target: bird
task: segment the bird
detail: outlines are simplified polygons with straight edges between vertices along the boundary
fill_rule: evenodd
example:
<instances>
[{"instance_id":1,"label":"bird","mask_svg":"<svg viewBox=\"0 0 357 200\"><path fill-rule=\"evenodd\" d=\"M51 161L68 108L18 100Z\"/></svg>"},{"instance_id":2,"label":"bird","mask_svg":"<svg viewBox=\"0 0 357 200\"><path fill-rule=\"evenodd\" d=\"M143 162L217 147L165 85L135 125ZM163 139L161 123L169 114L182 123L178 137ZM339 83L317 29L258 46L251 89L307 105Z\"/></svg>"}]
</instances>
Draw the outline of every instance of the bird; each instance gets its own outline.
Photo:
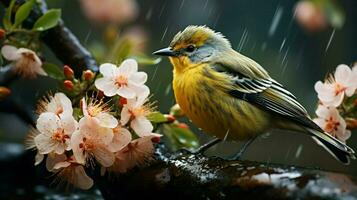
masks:
<instances>
[{"instance_id":1,"label":"bird","mask_svg":"<svg viewBox=\"0 0 357 200\"><path fill-rule=\"evenodd\" d=\"M298 101L296 97L277 81L273 79L263 67L252 59L234 50L226 37L206 26L190 25L175 35L168 47L152 52L155 55L168 57L173 67L173 81L172 85L176 101L184 113L192 122L206 133L217 138L202 146L204 150L224 139L236 141L246 141L236 158L240 158L242 154L255 138L264 133L275 129L279 129L303 133L312 137L317 144L323 146L333 157L347 165L351 159L355 159L354 150L329 134L315 124L305 109Z\"/></svg>"}]
</instances>

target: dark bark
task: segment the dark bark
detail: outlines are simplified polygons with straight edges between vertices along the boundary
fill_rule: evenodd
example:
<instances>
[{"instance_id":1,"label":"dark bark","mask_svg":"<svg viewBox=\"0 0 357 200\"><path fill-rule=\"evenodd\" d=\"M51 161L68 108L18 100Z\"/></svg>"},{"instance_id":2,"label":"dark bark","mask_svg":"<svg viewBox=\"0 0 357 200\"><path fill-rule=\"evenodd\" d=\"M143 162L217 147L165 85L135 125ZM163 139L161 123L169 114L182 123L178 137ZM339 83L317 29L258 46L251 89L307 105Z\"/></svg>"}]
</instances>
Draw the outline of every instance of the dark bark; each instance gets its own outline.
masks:
<instances>
[{"instance_id":1,"label":"dark bark","mask_svg":"<svg viewBox=\"0 0 357 200\"><path fill-rule=\"evenodd\" d=\"M233 161L199 155L196 156L186 153L169 157L164 155L165 148L160 148L157 150L156 161L145 167L136 169L124 175L114 178L100 177L96 180L103 195L106 199L135 199L140 197L161 199L254 199L252 200L267 199L357 199L357 190L356 179L343 174L296 167L247 161Z\"/></svg>"}]
</instances>

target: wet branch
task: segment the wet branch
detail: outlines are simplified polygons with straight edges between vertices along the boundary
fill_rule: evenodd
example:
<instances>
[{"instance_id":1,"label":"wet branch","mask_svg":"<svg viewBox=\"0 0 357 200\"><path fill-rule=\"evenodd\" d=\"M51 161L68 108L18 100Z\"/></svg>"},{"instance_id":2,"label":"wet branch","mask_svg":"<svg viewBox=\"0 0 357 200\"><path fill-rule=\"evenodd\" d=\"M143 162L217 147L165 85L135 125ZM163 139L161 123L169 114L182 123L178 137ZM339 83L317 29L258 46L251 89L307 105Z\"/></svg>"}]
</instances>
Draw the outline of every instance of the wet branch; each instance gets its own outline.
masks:
<instances>
[{"instance_id":1,"label":"wet branch","mask_svg":"<svg viewBox=\"0 0 357 200\"><path fill-rule=\"evenodd\" d=\"M262 163L249 161L231 161L218 158L206 157L202 155L181 154L170 157L164 155L165 148L159 148L156 155L157 161L146 167L134 170L124 175L120 176L116 179L104 177L99 177L96 181L103 195L107 199L135 199L141 197L157 199L249 199L256 200L263 199L267 200L272 199L276 200L285 199L357 199L357 190L356 179L343 174L335 173L303 168L292 167L283 165Z\"/></svg>"}]
</instances>

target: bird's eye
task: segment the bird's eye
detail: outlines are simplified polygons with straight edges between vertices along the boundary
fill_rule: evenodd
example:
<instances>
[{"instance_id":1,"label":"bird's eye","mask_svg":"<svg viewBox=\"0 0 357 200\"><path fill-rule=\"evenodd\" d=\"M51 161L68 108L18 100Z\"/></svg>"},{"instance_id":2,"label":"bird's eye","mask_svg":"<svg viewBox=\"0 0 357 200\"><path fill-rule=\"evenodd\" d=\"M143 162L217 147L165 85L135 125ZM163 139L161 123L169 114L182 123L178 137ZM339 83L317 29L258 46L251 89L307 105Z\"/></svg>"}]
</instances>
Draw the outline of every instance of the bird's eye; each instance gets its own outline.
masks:
<instances>
[{"instance_id":1,"label":"bird's eye","mask_svg":"<svg viewBox=\"0 0 357 200\"><path fill-rule=\"evenodd\" d=\"M186 47L186 51L189 52L193 52L195 50L195 46L194 45L190 45Z\"/></svg>"}]
</instances>

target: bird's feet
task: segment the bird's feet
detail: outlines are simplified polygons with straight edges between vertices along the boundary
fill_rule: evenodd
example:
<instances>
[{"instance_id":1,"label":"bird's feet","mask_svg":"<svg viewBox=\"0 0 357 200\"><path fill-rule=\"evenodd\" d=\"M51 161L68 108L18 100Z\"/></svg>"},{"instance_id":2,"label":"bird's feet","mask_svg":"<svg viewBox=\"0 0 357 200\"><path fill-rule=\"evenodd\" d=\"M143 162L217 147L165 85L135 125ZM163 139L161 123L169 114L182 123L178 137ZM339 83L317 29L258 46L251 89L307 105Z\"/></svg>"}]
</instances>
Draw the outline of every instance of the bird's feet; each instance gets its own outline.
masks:
<instances>
[{"instance_id":1,"label":"bird's feet","mask_svg":"<svg viewBox=\"0 0 357 200\"><path fill-rule=\"evenodd\" d=\"M212 140L207 143L206 143L202 145L197 149L193 150L187 148L183 148L178 151L181 151L183 153L191 154L196 155L204 153L206 151L213 146L222 141L221 139L217 138L216 138Z\"/></svg>"}]
</instances>

